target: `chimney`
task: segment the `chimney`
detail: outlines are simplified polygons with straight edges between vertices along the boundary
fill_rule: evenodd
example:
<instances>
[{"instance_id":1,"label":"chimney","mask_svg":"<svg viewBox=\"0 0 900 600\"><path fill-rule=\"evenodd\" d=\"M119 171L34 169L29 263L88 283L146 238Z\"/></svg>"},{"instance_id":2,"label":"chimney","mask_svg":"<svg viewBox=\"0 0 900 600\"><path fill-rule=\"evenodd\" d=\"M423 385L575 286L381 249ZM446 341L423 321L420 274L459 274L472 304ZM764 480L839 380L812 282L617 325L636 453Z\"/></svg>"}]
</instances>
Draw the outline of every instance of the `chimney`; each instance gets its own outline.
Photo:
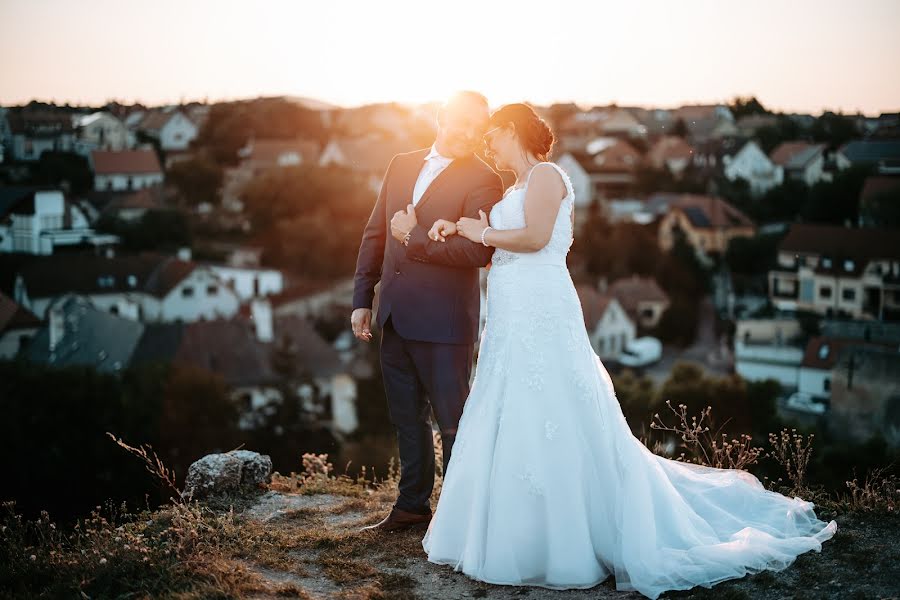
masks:
<instances>
[{"instance_id":1,"label":"chimney","mask_svg":"<svg viewBox=\"0 0 900 600\"><path fill-rule=\"evenodd\" d=\"M65 333L65 327L64 314L62 308L58 305L49 308L49 349L52 353L60 343Z\"/></svg>"},{"instance_id":2,"label":"chimney","mask_svg":"<svg viewBox=\"0 0 900 600\"><path fill-rule=\"evenodd\" d=\"M186 261L190 261L192 257L191 247L184 246L186 247L180 247L177 252L177 256L179 260Z\"/></svg>"},{"instance_id":3,"label":"chimney","mask_svg":"<svg viewBox=\"0 0 900 600\"><path fill-rule=\"evenodd\" d=\"M254 323L257 339L261 342L272 342L274 338L272 309L269 300L265 298L253 298L250 303L251 317Z\"/></svg>"}]
</instances>

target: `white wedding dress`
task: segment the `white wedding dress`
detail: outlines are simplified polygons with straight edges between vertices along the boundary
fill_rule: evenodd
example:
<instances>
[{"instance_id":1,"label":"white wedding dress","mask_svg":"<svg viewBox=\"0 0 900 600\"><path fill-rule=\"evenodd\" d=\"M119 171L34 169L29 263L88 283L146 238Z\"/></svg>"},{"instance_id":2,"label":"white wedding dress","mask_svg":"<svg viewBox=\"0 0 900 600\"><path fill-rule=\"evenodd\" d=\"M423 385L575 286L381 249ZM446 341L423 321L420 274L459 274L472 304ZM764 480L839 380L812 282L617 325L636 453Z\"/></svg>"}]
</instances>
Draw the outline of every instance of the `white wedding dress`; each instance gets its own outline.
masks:
<instances>
[{"instance_id":1,"label":"white wedding dress","mask_svg":"<svg viewBox=\"0 0 900 600\"><path fill-rule=\"evenodd\" d=\"M654 600L663 592L713 584L768 569L776 572L789 566L799 554L820 548L837 530L836 523L817 520L812 503L767 490L754 475L742 470L710 468L657 456L633 435L622 413L609 376L589 342L580 303L565 262L573 238L570 217L575 197L570 179L558 165L551 163L560 173L569 191L560 208L549 243L537 253L515 253L496 248L488 277L487 312L473 383L463 412L439 501L422 543L430 562L450 565L475 579L496 584L531 585L554 589L590 588L614 574L617 590L635 590ZM490 224L499 230L525 226L524 202L525 188L510 191L490 212Z\"/></svg>"}]
</instances>

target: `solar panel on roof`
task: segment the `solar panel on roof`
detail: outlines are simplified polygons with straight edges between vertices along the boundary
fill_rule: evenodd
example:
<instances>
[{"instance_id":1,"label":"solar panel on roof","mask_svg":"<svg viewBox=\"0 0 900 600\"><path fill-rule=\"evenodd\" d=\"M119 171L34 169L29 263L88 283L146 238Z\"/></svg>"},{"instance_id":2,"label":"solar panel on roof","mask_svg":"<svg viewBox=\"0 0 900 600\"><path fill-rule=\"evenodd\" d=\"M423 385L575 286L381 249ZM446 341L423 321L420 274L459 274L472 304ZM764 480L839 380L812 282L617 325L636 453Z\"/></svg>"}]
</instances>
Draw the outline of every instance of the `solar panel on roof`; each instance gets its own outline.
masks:
<instances>
[{"instance_id":1,"label":"solar panel on roof","mask_svg":"<svg viewBox=\"0 0 900 600\"><path fill-rule=\"evenodd\" d=\"M696 227L710 227L711 223L705 213L699 207L685 207L684 212L691 224Z\"/></svg>"}]
</instances>

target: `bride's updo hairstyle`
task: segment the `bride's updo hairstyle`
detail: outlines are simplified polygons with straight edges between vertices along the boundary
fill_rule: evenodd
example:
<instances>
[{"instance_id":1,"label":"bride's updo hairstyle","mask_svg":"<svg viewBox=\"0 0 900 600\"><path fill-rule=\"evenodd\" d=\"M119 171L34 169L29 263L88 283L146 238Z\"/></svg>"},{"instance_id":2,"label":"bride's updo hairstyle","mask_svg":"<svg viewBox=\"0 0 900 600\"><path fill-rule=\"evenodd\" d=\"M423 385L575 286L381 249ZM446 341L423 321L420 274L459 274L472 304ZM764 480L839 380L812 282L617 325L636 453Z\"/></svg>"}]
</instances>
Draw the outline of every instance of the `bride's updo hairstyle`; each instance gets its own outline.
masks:
<instances>
[{"instance_id":1,"label":"bride's updo hairstyle","mask_svg":"<svg viewBox=\"0 0 900 600\"><path fill-rule=\"evenodd\" d=\"M502 106L490 116L490 128L509 126L512 125L524 149L531 152L541 161L546 161L554 143L555 137L547 123L537 114L531 106L523 103L513 103Z\"/></svg>"}]
</instances>

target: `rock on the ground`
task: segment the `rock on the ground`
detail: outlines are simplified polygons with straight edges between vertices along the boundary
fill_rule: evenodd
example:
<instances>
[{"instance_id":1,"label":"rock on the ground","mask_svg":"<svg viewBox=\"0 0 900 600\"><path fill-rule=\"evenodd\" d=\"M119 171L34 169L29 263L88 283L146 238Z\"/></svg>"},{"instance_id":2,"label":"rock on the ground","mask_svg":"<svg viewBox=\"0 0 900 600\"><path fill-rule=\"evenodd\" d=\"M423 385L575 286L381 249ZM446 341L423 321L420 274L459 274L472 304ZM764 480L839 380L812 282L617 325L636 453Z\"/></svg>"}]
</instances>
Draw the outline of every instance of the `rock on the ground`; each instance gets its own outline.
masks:
<instances>
[{"instance_id":1,"label":"rock on the ground","mask_svg":"<svg viewBox=\"0 0 900 600\"><path fill-rule=\"evenodd\" d=\"M216 494L236 492L255 489L261 484L271 482L272 462L269 456L246 450L238 450L225 453L207 455L190 465L186 479L184 497L201 498Z\"/></svg>"}]
</instances>

